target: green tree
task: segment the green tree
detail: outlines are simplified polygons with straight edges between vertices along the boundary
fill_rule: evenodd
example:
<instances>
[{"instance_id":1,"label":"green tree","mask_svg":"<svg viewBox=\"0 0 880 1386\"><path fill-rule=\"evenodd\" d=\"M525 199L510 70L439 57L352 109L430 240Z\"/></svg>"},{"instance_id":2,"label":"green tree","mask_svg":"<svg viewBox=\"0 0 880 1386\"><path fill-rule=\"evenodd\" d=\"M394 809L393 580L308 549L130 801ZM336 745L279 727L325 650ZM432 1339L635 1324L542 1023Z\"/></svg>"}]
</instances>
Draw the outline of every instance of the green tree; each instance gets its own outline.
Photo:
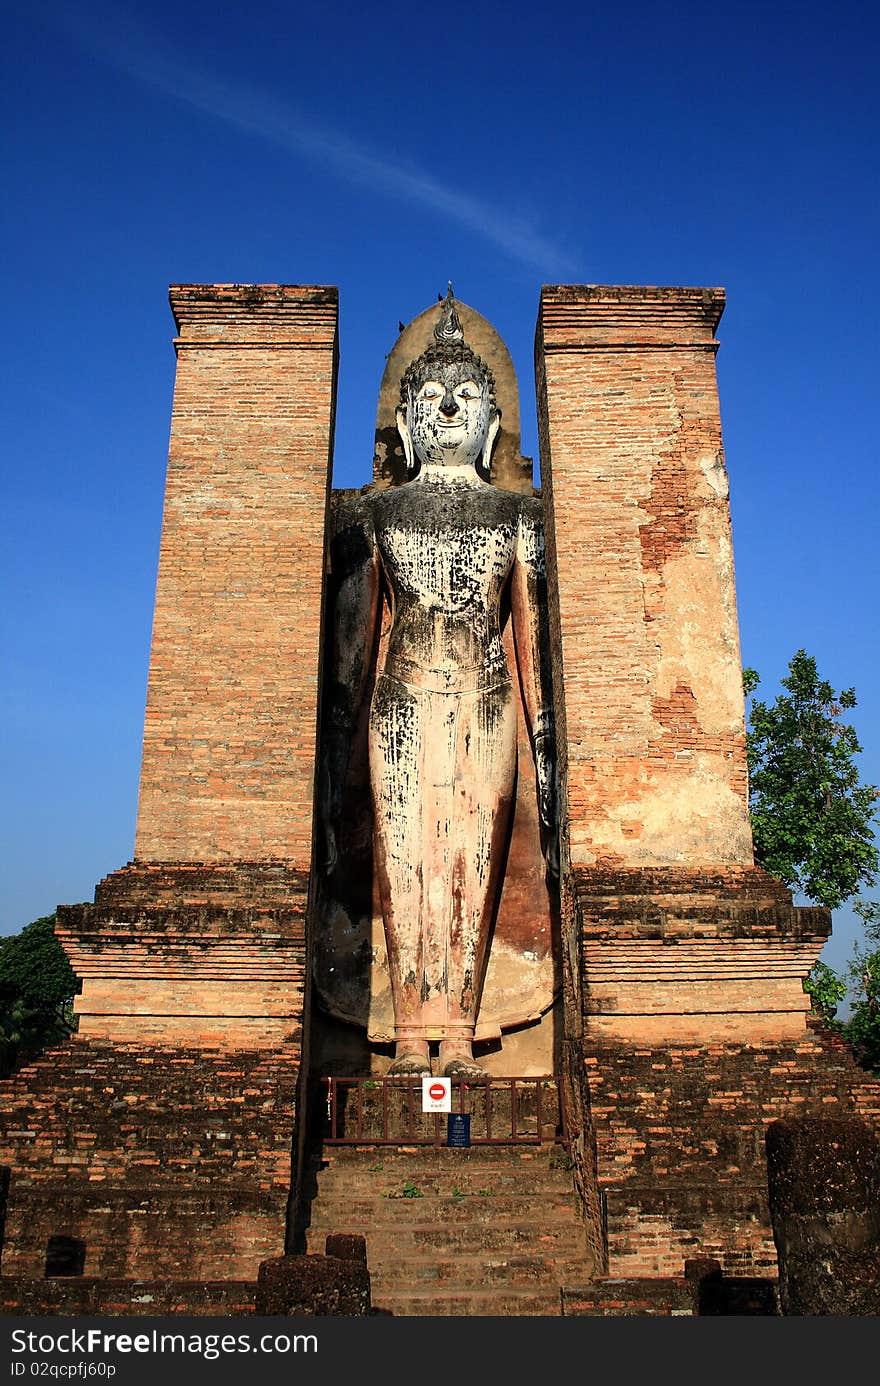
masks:
<instances>
[{"instance_id":1,"label":"green tree","mask_svg":"<svg viewBox=\"0 0 880 1386\"><path fill-rule=\"evenodd\" d=\"M880 1074L880 901L859 900L854 907L864 922L865 932L864 944L855 946L848 971L850 990L853 1003L849 1020L843 1029L860 1062Z\"/></svg>"},{"instance_id":2,"label":"green tree","mask_svg":"<svg viewBox=\"0 0 880 1386\"><path fill-rule=\"evenodd\" d=\"M836 693L829 682L819 678L815 659L800 649L790 661L788 677L781 680L783 691L772 704L752 699L746 733L750 787L750 810L756 858L763 867L814 902L834 909L854 894L879 870L873 827L878 790L873 786L861 784L855 757L862 750L853 727L842 720L842 713L857 706L853 688ZM745 695L752 696L760 681L753 669L744 670Z\"/></svg>"},{"instance_id":3,"label":"green tree","mask_svg":"<svg viewBox=\"0 0 880 1386\"><path fill-rule=\"evenodd\" d=\"M846 980L827 964L816 962L803 984L804 991L810 996L812 1009L818 1012L830 1023L835 1023L837 1008L847 995L848 989Z\"/></svg>"},{"instance_id":4,"label":"green tree","mask_svg":"<svg viewBox=\"0 0 880 1386\"><path fill-rule=\"evenodd\" d=\"M0 1041L4 1042L7 1052L34 1051L66 1039L76 1027L72 1003L80 985L54 932L54 915L35 920L16 935L0 940Z\"/></svg>"}]
</instances>

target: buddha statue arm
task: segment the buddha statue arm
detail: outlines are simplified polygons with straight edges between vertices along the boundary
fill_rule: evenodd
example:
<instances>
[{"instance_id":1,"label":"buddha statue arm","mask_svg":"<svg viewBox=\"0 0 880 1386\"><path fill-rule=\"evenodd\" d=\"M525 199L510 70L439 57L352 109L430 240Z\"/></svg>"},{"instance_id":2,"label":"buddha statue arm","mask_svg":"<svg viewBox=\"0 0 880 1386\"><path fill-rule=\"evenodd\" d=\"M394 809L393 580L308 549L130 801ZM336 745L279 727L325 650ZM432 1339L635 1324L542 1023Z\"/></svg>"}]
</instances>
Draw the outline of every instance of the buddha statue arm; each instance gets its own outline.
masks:
<instances>
[{"instance_id":1,"label":"buddha statue arm","mask_svg":"<svg viewBox=\"0 0 880 1386\"><path fill-rule=\"evenodd\" d=\"M559 871L556 742L549 644L546 622L547 600L546 567L542 507L537 497L523 500L520 515L516 557L511 579L511 607L514 637L525 714L534 754L543 849L549 870L555 875Z\"/></svg>"},{"instance_id":2,"label":"buddha statue arm","mask_svg":"<svg viewBox=\"0 0 880 1386\"><path fill-rule=\"evenodd\" d=\"M339 514L330 546L330 568L328 586L329 651L328 692L325 704L325 721L319 781L319 808L324 837L323 869L329 875L337 861L336 831L339 821L355 728L374 653L378 613L380 577L379 559L370 507L360 500Z\"/></svg>"}]
</instances>

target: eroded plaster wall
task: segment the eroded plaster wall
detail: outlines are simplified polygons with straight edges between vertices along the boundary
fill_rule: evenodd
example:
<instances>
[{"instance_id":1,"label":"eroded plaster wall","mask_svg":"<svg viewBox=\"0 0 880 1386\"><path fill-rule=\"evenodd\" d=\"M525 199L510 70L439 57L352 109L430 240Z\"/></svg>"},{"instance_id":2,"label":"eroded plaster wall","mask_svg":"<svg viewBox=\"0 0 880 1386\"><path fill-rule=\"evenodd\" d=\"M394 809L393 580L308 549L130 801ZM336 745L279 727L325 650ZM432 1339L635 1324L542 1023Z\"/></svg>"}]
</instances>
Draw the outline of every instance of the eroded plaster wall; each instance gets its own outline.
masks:
<instances>
[{"instance_id":1,"label":"eroded plaster wall","mask_svg":"<svg viewBox=\"0 0 880 1386\"><path fill-rule=\"evenodd\" d=\"M571 865L750 864L752 849L748 816L743 700L727 485L716 382L714 332L725 303L722 290L556 286L543 289L536 342L542 474L558 582L559 626L557 661L565 703L567 816Z\"/></svg>"}]
</instances>

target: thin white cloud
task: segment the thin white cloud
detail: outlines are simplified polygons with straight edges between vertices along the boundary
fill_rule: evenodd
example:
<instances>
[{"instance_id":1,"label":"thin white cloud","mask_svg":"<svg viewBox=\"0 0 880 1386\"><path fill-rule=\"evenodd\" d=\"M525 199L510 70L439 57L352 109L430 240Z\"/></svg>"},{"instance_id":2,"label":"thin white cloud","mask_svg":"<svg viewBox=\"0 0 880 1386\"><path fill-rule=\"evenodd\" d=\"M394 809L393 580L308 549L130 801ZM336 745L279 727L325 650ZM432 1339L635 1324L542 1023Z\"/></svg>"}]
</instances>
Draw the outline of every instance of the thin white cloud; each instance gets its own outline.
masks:
<instances>
[{"instance_id":1,"label":"thin white cloud","mask_svg":"<svg viewBox=\"0 0 880 1386\"><path fill-rule=\"evenodd\" d=\"M214 75L180 59L120 7L100 12L92 8L87 16L75 8L48 16L44 6L41 12L98 57L143 82L241 131L258 137L334 173L343 182L381 192L444 218L482 236L508 255L555 276L568 276L576 272L572 260L528 219L510 215L497 206L451 188L412 165L403 165L331 128L305 118L294 106L272 95Z\"/></svg>"}]
</instances>

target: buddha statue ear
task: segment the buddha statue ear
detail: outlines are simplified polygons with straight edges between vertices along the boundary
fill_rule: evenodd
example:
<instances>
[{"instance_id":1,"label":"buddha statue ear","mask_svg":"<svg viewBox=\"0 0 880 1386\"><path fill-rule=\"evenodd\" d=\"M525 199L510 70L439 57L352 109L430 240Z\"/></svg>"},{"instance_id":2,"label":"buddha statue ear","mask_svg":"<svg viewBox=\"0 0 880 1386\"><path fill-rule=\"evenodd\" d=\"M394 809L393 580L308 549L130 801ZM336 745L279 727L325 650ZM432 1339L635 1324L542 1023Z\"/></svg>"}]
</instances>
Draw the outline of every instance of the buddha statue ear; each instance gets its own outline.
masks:
<instances>
[{"instance_id":1,"label":"buddha statue ear","mask_svg":"<svg viewBox=\"0 0 880 1386\"><path fill-rule=\"evenodd\" d=\"M411 433L408 425L406 409L401 405L396 411L396 420L398 430L403 446L408 474L412 474L416 466L414 448Z\"/></svg>"},{"instance_id":2,"label":"buddha statue ear","mask_svg":"<svg viewBox=\"0 0 880 1386\"><path fill-rule=\"evenodd\" d=\"M491 415L482 454L481 463L482 468L488 478L490 471L490 464L493 447L501 425L501 410L496 408Z\"/></svg>"}]
</instances>

